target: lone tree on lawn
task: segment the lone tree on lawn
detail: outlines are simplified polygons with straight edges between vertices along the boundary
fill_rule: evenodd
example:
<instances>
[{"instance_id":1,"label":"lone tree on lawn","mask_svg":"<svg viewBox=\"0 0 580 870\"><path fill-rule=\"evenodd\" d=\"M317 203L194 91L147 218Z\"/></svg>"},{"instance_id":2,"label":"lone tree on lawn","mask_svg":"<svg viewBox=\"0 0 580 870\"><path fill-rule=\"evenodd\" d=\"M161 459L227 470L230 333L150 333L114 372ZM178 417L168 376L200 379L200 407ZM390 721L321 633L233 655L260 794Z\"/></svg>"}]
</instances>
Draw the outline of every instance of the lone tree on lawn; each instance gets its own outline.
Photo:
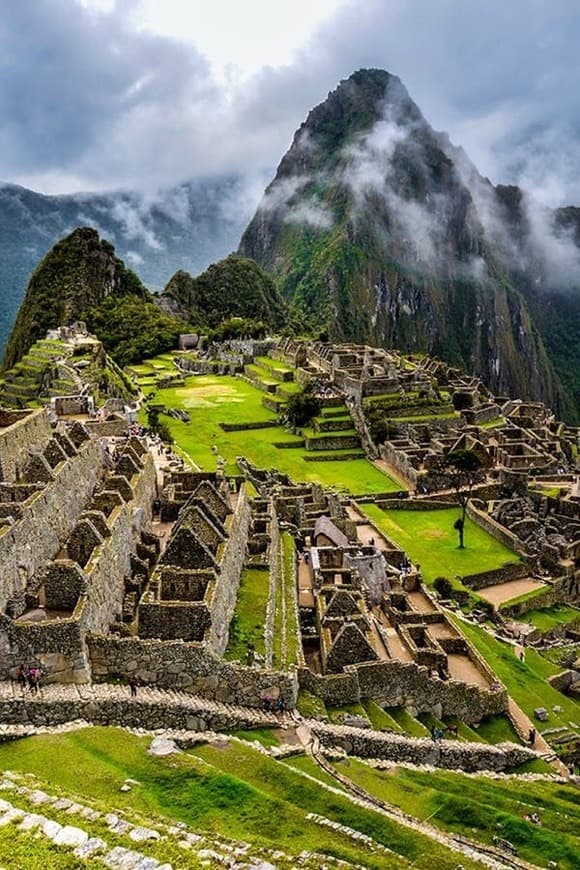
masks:
<instances>
[{"instance_id":1,"label":"lone tree on lawn","mask_svg":"<svg viewBox=\"0 0 580 870\"><path fill-rule=\"evenodd\" d=\"M306 426L315 417L320 413L322 405L320 399L315 396L311 386L307 385L303 390L291 396L286 405L284 413L289 423L294 427L299 427Z\"/></svg>"},{"instance_id":2,"label":"lone tree on lawn","mask_svg":"<svg viewBox=\"0 0 580 870\"><path fill-rule=\"evenodd\" d=\"M452 486L455 490L462 512L461 517L456 520L453 527L457 530L459 537L459 548L464 549L464 529L467 505L474 485L482 480L483 474L484 462L477 452L467 449L458 449L452 451L445 456L442 463L444 471L450 479Z\"/></svg>"}]
</instances>

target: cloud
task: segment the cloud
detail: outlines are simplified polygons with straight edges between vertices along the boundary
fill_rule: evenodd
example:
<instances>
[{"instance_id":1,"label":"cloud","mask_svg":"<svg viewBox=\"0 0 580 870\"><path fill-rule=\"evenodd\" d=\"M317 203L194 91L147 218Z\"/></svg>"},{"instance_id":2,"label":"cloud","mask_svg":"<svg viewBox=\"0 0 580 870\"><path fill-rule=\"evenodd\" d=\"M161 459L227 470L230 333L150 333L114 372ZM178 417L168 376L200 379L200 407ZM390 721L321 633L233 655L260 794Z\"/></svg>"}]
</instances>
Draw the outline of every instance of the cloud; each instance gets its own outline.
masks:
<instances>
[{"instance_id":1,"label":"cloud","mask_svg":"<svg viewBox=\"0 0 580 870\"><path fill-rule=\"evenodd\" d=\"M0 118L0 143L4 179L38 187L45 191L133 189L148 192L175 187L187 179L229 174L255 175L276 165L309 109L355 69L365 66L381 67L398 74L430 122L464 146L480 170L494 182L526 184L543 203L580 202L580 177L577 172L580 155L580 56L577 51L580 17L576 0L448 0L373 0L344 2L297 53L292 63L265 67L248 77L217 82L208 61L193 44L135 28L136 0L101 3L101 12L73 0L30 0L26 3L5 3L0 21Z\"/></svg>"}]
</instances>

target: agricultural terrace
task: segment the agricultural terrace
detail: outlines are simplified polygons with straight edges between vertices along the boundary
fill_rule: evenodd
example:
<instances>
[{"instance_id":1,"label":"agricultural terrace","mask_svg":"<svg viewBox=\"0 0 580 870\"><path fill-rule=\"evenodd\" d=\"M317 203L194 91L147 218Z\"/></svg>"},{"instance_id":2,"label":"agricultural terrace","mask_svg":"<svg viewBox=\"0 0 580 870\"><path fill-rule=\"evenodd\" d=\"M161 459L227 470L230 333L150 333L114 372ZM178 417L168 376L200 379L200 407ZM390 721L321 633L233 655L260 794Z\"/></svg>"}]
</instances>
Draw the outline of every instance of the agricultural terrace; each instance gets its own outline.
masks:
<instances>
[{"instance_id":1,"label":"agricultural terrace","mask_svg":"<svg viewBox=\"0 0 580 870\"><path fill-rule=\"evenodd\" d=\"M452 581L456 578L499 568L509 563L520 562L520 557L468 518L465 527L465 549L459 549L457 533L453 526L462 513L459 508L435 510L384 510L373 504L362 504L361 508L383 533L406 552L413 562L420 564L421 572L426 582L430 585L437 576L444 576Z\"/></svg>"},{"instance_id":2,"label":"agricultural terrace","mask_svg":"<svg viewBox=\"0 0 580 870\"><path fill-rule=\"evenodd\" d=\"M429 818L431 823L442 830L459 834L492 845L494 834L498 831L517 848L519 857L544 867L555 861L559 869L578 867L580 807L571 788L565 789L558 783L495 780L448 771L423 771L400 768L381 771L353 759L335 763L337 770L376 797L418 818ZM523 817L535 811L541 819L541 825L534 825Z\"/></svg>"},{"instance_id":3,"label":"agricultural terrace","mask_svg":"<svg viewBox=\"0 0 580 870\"><path fill-rule=\"evenodd\" d=\"M163 416L177 445L203 470L216 470L216 452L227 461L226 473L237 473L236 458L242 455L258 467L266 469L274 468L288 475L296 482L315 482L350 493L384 493L399 489L394 481L365 458L362 450L356 451L357 458L352 460L353 450L324 450L308 451L304 446L304 437L316 437L322 434L311 429L304 429L302 438L287 432L277 424L277 415L262 404L263 392L239 377L203 375L188 377L184 384L156 390L155 401L169 409L183 409L190 414L190 422L186 423L167 416ZM256 423L270 423L269 428L247 429L226 432L220 427L221 423L241 425ZM352 434L350 428L332 435Z\"/></svg>"},{"instance_id":4,"label":"agricultural terrace","mask_svg":"<svg viewBox=\"0 0 580 870\"><path fill-rule=\"evenodd\" d=\"M255 748L239 742L200 745L189 751L163 758L147 754L150 738L137 736L116 728L88 728L61 735L42 735L0 746L1 768L38 776L38 787L79 801L79 788L82 783L82 801L107 813L112 805L125 817L145 817L174 825L178 820L207 835L222 834L255 846L282 850L291 858L275 862L284 869L304 863L297 857L305 850L360 865L361 845L344 832L321 825L310 815L314 811L335 822L361 832L391 851L363 849L366 868L436 868L454 870L458 864L458 855L427 836L374 811L351 802L346 795L329 792L319 779L318 768L310 764L307 777L299 770L265 756ZM139 842L139 850L150 858L170 859L173 867L200 867L195 850L190 854L167 840ZM88 827L92 836L111 834L83 818L83 827ZM461 865L469 870L482 866L462 855ZM38 863L33 866L60 866L57 855L54 863ZM136 784L128 790L121 788L128 778ZM12 833L17 845L24 833ZM70 824L70 817L63 813L62 824ZM63 758L74 759L73 764L62 764ZM80 867L78 862L65 866Z\"/></svg>"}]
</instances>

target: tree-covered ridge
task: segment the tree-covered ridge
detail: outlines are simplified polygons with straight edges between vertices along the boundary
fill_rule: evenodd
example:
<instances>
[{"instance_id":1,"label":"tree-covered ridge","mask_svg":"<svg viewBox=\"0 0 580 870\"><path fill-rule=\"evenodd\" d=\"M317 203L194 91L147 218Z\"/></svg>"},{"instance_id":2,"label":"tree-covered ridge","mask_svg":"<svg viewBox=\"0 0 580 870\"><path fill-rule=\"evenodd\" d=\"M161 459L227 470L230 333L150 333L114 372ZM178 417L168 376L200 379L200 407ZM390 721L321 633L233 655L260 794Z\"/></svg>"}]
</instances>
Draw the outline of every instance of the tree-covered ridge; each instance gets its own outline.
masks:
<instances>
[{"instance_id":1,"label":"tree-covered ridge","mask_svg":"<svg viewBox=\"0 0 580 870\"><path fill-rule=\"evenodd\" d=\"M103 303L108 297L116 299L127 297L143 302L150 296L139 279L115 254L114 248L108 241L100 239L96 231L86 227L77 229L55 245L41 261L33 273L9 340L4 361L4 368L11 368L36 341L44 337L48 330L73 321L84 319L88 310Z\"/></svg>"},{"instance_id":2,"label":"tree-covered ridge","mask_svg":"<svg viewBox=\"0 0 580 870\"><path fill-rule=\"evenodd\" d=\"M185 327L182 321L163 312L152 297L143 299L129 295L120 297L108 296L102 303L87 310L83 316L90 332L98 335L105 348L115 359L120 366L125 366L176 348L179 334L183 332Z\"/></svg>"},{"instance_id":3,"label":"tree-covered ridge","mask_svg":"<svg viewBox=\"0 0 580 870\"><path fill-rule=\"evenodd\" d=\"M171 307L176 304L186 311L192 323L216 328L223 320L233 317L240 317L255 321L262 321L274 328L281 328L287 319L288 309L270 276L256 263L249 259L233 254L211 266L203 273L195 278L183 271L178 271L170 280L164 291L162 299Z\"/></svg>"}]
</instances>

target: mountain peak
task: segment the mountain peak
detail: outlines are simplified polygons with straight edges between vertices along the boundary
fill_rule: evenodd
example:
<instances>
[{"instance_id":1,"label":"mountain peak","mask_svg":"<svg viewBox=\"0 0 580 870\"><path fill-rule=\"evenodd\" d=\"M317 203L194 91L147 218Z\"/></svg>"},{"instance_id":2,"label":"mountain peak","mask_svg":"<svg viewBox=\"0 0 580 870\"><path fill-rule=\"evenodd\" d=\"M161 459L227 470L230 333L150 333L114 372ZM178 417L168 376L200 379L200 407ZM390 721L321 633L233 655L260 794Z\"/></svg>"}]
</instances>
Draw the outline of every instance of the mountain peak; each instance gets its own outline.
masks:
<instances>
[{"instance_id":1,"label":"mountain peak","mask_svg":"<svg viewBox=\"0 0 580 870\"><path fill-rule=\"evenodd\" d=\"M551 263L564 245L570 245L580 223L574 214L560 215L562 230L551 249L550 261L538 247L538 225L550 232L549 217L540 224L529 215L530 198L516 188L494 188L446 135L433 130L398 78L383 70L360 69L342 82L305 118L241 240L239 251L271 271L283 296L300 308L317 328L326 327L333 339L432 353L478 374L497 392L542 400L557 409L567 402L572 420L577 412L571 406L574 383L565 398L547 355L543 337L550 342L551 330L543 312L546 307L537 297L538 262ZM580 253L571 250L569 261L574 264ZM561 361L563 341L553 357ZM565 375L567 364L558 368Z\"/></svg>"},{"instance_id":2,"label":"mountain peak","mask_svg":"<svg viewBox=\"0 0 580 870\"><path fill-rule=\"evenodd\" d=\"M115 256L114 246L109 242L100 238L98 232L90 227L79 227L58 242L41 261L31 278L8 343L4 364L6 368L13 366L36 340L43 338L48 329L82 318L89 308L100 303L109 295L145 295L146 290L134 273L127 269L122 261Z\"/></svg>"}]
</instances>

